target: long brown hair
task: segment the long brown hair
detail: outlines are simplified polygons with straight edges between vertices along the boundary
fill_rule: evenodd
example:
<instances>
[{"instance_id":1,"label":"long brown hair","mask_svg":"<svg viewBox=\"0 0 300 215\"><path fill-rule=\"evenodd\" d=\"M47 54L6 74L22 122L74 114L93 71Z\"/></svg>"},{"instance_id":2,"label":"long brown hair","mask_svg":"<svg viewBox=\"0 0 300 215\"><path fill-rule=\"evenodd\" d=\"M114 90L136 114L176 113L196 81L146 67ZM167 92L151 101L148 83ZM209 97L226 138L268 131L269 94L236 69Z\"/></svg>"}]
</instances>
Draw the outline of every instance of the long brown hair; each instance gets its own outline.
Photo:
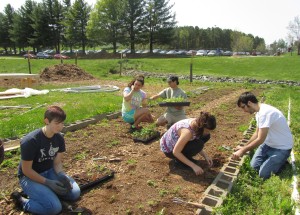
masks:
<instances>
[{"instance_id":1,"label":"long brown hair","mask_svg":"<svg viewBox=\"0 0 300 215\"><path fill-rule=\"evenodd\" d=\"M206 128L210 130L214 130L216 127L216 119L214 115L212 115L208 112L200 112L200 116L196 118L196 127L197 125L196 134L198 136L202 136L204 131L204 128Z\"/></svg>"},{"instance_id":2,"label":"long brown hair","mask_svg":"<svg viewBox=\"0 0 300 215\"><path fill-rule=\"evenodd\" d=\"M144 84L144 80L146 78L142 75L138 75L133 78L135 79L131 79L133 80L129 82L128 87L132 87L130 86L134 85L135 81L139 81L143 86Z\"/></svg>"}]
</instances>

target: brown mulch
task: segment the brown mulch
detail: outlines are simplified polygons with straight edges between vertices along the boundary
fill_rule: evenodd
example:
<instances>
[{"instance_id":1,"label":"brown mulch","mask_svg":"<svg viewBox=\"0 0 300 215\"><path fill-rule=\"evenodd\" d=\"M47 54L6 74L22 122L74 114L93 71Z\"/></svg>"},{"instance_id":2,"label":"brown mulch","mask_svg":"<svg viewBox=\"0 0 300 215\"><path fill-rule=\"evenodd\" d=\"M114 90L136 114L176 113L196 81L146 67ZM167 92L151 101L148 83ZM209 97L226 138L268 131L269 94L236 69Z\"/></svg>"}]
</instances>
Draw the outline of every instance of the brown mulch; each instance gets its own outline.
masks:
<instances>
[{"instance_id":1,"label":"brown mulch","mask_svg":"<svg viewBox=\"0 0 300 215\"><path fill-rule=\"evenodd\" d=\"M41 72L40 77L43 81L59 81L63 82L70 81L75 81L90 80L95 79L93 76L86 72L84 70L73 64L59 64L49 67L47 67Z\"/></svg>"}]
</instances>

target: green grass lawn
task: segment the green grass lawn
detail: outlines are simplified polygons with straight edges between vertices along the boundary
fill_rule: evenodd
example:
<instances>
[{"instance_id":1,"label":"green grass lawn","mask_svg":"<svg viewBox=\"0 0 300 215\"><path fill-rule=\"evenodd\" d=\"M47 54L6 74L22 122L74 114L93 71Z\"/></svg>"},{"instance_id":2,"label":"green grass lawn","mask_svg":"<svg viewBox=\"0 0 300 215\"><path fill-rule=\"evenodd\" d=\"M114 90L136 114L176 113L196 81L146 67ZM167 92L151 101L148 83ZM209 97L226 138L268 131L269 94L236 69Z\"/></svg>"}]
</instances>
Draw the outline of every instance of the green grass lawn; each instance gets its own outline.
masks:
<instances>
[{"instance_id":1,"label":"green grass lawn","mask_svg":"<svg viewBox=\"0 0 300 215\"><path fill-rule=\"evenodd\" d=\"M16 106L25 105L34 109L12 109L0 110L0 138L6 138L20 136L44 125L43 119L43 115L46 107L50 105L57 105L61 107L66 111L67 115L66 123L71 123L80 120L89 118L99 114L116 112L121 110L122 99L120 91L109 93L69 93L59 92L49 92L48 94L39 96L32 96L25 99L23 98L19 98L8 100L0 100L0 105L11 106Z\"/></svg>"},{"instance_id":2,"label":"green grass lawn","mask_svg":"<svg viewBox=\"0 0 300 215\"><path fill-rule=\"evenodd\" d=\"M139 70L150 72L167 73L175 73L181 75L189 75L191 62L193 62L193 75L204 75L234 77L254 78L259 79L284 80L300 81L300 56L281 55L283 56L267 56L255 57L251 56L247 57L205 57L183 58L157 58L153 59L149 58L131 59L124 61L123 68ZM112 69L119 71L120 65L119 66L120 59L78 59L77 64L78 66L96 77L109 78L109 70ZM15 72L20 73L28 73L28 61L20 58L8 58L0 57L0 73L11 73ZM60 60L53 59L51 60L35 60L31 60L31 67L32 73L40 73L44 68L55 64L59 64ZM69 60L65 60L64 63L75 64L75 59L71 59Z\"/></svg>"}]
</instances>

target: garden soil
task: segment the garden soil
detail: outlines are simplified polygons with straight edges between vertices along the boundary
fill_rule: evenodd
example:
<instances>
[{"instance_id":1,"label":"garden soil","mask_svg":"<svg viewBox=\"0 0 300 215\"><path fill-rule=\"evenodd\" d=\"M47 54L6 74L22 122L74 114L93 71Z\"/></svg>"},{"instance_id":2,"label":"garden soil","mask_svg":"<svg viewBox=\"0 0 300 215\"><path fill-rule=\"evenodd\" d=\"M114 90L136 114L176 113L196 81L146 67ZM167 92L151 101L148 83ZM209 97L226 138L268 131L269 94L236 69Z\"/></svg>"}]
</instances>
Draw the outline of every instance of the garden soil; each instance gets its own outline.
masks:
<instances>
[{"instance_id":1,"label":"garden soil","mask_svg":"<svg viewBox=\"0 0 300 215\"><path fill-rule=\"evenodd\" d=\"M80 130L66 133L65 138L67 151L64 160L64 167L67 173L75 178L81 184L91 182L113 171L115 176L108 181L83 192L80 199L75 203L70 203L75 207L86 207L94 214L104 215L117 214L168 214L172 215L185 214L194 214L197 208L184 204L176 204L172 200L175 196L184 200L199 202L205 190L212 182L233 152L225 149L221 146L227 146L234 148L243 137L242 132L238 129L242 126L248 126L252 116L238 109L236 105L236 99L246 89L221 88L211 89L198 93L194 93L189 99L191 105L185 108L188 117L197 117L201 111L209 111L215 115L217 120L217 129L211 133L211 138L206 144L204 149L207 154L212 157L214 164L210 169L201 156L195 156L197 163L205 170L202 175L196 176L190 168L183 167L175 163L160 151L158 138L147 144L134 142L129 132L129 124L123 122L121 117L109 120L104 120ZM1 193L0 204L0 214L19 214L22 212L16 208L9 196L12 191L20 189L16 175L17 169L9 169L1 170L0 179L0 189ZM165 109L153 103L149 108L156 118L161 115ZM149 87L145 89L151 96L164 88L160 89L153 89ZM156 129L162 134L167 130L163 126ZM122 89L127 84L114 82ZM68 214L65 209L61 214ZM260 89L253 92L259 94Z\"/></svg>"}]
</instances>

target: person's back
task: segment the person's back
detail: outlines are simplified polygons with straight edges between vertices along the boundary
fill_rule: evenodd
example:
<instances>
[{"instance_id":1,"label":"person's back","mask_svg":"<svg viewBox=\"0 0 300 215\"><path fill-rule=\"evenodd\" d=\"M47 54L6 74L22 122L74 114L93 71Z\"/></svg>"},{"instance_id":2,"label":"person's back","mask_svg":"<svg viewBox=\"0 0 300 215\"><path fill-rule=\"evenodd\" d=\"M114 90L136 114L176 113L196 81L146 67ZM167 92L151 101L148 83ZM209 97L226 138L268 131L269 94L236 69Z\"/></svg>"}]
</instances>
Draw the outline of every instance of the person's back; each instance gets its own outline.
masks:
<instances>
[{"instance_id":1,"label":"person's back","mask_svg":"<svg viewBox=\"0 0 300 215\"><path fill-rule=\"evenodd\" d=\"M259 112L257 112L256 117L256 119L258 123L258 128L262 128L266 127L269 128L268 134L265 140L265 143L271 147L279 149L287 150L292 148L293 146L293 138L289 127L288 126L285 116L276 108L270 105L265 104L261 104Z\"/></svg>"}]
</instances>

